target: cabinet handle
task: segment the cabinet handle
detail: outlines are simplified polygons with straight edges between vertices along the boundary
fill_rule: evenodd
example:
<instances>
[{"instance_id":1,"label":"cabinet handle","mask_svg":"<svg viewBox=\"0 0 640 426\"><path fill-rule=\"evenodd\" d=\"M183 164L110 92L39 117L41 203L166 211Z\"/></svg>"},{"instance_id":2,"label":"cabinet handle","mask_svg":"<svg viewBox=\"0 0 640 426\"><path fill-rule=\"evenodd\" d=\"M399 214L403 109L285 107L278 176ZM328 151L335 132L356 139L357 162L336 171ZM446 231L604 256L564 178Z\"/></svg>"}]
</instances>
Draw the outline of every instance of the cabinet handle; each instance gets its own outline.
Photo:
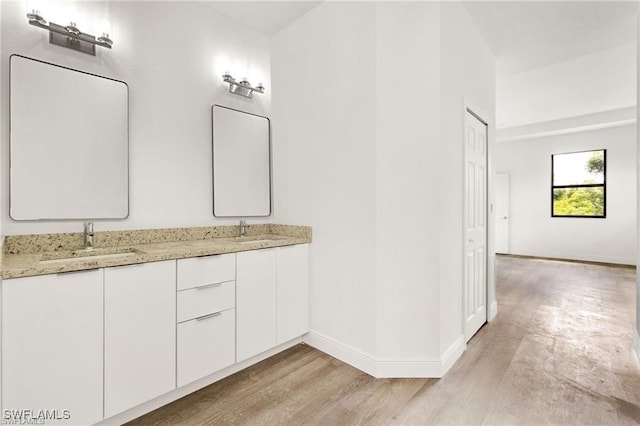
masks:
<instances>
[{"instance_id":1,"label":"cabinet handle","mask_svg":"<svg viewBox=\"0 0 640 426\"><path fill-rule=\"evenodd\" d=\"M206 259L208 258L221 256L223 254L210 254L206 255L203 255L194 257L197 259Z\"/></svg>"},{"instance_id":2,"label":"cabinet handle","mask_svg":"<svg viewBox=\"0 0 640 426\"><path fill-rule=\"evenodd\" d=\"M201 290L210 288L219 286L223 284L223 282L218 282L220 283L216 283L195 287L196 290Z\"/></svg>"},{"instance_id":3,"label":"cabinet handle","mask_svg":"<svg viewBox=\"0 0 640 426\"><path fill-rule=\"evenodd\" d=\"M95 271L100 269L102 268L90 268L92 269L75 270L69 271L65 271L56 273L56 275L67 275L81 273Z\"/></svg>"},{"instance_id":4,"label":"cabinet handle","mask_svg":"<svg viewBox=\"0 0 640 426\"><path fill-rule=\"evenodd\" d=\"M107 267L104 269L128 268L133 267L144 267L149 265L149 263L143 263L145 262L141 263L138 263L123 265Z\"/></svg>"},{"instance_id":5,"label":"cabinet handle","mask_svg":"<svg viewBox=\"0 0 640 426\"><path fill-rule=\"evenodd\" d=\"M217 312L209 314L202 316L194 318L198 321L206 320L207 319L217 317L223 314L221 313L223 312Z\"/></svg>"}]
</instances>

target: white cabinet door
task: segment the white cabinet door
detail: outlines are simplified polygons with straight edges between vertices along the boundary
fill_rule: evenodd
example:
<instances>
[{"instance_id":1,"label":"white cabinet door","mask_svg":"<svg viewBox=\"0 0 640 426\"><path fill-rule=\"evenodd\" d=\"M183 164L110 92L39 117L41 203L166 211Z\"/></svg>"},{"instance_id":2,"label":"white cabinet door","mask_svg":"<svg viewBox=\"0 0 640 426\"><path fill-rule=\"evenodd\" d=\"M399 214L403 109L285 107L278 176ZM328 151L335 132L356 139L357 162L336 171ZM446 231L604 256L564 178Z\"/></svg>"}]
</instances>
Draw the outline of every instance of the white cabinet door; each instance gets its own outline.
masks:
<instances>
[{"instance_id":1,"label":"white cabinet door","mask_svg":"<svg viewBox=\"0 0 640 426\"><path fill-rule=\"evenodd\" d=\"M307 333L309 329L308 284L308 244L277 248L277 344L283 343Z\"/></svg>"},{"instance_id":2,"label":"white cabinet door","mask_svg":"<svg viewBox=\"0 0 640 426\"><path fill-rule=\"evenodd\" d=\"M178 357L177 378L178 386L185 385L231 365L235 363L235 309L230 309L222 312L216 312L183 322L178 325Z\"/></svg>"},{"instance_id":3,"label":"white cabinet door","mask_svg":"<svg viewBox=\"0 0 640 426\"><path fill-rule=\"evenodd\" d=\"M158 262L105 269L105 416L109 417L174 389L176 385L176 261Z\"/></svg>"},{"instance_id":4,"label":"white cabinet door","mask_svg":"<svg viewBox=\"0 0 640 426\"><path fill-rule=\"evenodd\" d=\"M240 362L269 349L276 345L276 249L264 249L237 253L236 297L237 343L236 361Z\"/></svg>"},{"instance_id":5,"label":"white cabinet door","mask_svg":"<svg viewBox=\"0 0 640 426\"><path fill-rule=\"evenodd\" d=\"M2 280L2 407L5 414L10 410L30 410L35 415L41 410L46 410L45 415L61 420L46 423L71 424L93 424L103 419L103 270L92 270L79 272Z\"/></svg>"}]
</instances>

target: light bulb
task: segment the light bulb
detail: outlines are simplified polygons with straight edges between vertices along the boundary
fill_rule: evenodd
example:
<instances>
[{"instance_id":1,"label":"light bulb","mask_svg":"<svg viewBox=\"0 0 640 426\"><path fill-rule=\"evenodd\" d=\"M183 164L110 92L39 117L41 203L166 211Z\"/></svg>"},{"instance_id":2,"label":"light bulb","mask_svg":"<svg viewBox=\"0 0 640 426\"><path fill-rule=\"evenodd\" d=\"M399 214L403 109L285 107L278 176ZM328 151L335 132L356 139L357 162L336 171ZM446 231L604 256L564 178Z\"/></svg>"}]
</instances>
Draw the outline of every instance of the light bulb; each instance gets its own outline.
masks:
<instances>
[{"instance_id":1,"label":"light bulb","mask_svg":"<svg viewBox=\"0 0 640 426\"><path fill-rule=\"evenodd\" d=\"M100 19L96 29L95 30L96 34L100 34L105 35L112 39L113 37L113 29L111 23L108 18L104 17Z\"/></svg>"}]
</instances>

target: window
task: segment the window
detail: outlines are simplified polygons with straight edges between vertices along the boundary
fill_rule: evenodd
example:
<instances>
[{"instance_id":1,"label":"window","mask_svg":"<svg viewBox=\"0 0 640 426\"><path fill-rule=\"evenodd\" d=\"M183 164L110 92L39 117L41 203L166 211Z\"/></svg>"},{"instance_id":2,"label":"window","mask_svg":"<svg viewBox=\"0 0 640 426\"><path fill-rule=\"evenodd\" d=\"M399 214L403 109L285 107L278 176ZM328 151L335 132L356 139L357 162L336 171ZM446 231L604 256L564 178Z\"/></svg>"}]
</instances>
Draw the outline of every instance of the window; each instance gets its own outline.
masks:
<instances>
[{"instance_id":1,"label":"window","mask_svg":"<svg viewBox=\"0 0 640 426\"><path fill-rule=\"evenodd\" d=\"M606 218L606 150L587 151L552 155L552 217L581 217Z\"/></svg>"}]
</instances>

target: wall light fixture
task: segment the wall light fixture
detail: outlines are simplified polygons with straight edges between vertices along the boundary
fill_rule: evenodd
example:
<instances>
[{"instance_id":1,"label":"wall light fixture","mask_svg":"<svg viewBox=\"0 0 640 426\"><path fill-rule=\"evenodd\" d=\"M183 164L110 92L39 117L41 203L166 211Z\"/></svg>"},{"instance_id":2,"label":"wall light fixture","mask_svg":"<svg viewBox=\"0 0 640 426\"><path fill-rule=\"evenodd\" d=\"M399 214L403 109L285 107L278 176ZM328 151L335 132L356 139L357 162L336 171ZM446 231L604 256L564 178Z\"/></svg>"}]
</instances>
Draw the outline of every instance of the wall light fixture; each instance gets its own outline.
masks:
<instances>
[{"instance_id":1,"label":"wall light fixture","mask_svg":"<svg viewBox=\"0 0 640 426\"><path fill-rule=\"evenodd\" d=\"M225 72L223 76L223 81L229 83L229 92L243 96L248 98L252 98L253 92L264 93L265 87L260 83L254 87L244 78L240 81L235 80L229 72Z\"/></svg>"},{"instance_id":2,"label":"wall light fixture","mask_svg":"<svg viewBox=\"0 0 640 426\"><path fill-rule=\"evenodd\" d=\"M27 13L29 24L50 31L49 43L69 48L95 56L95 45L111 49L113 42L109 37L109 34L105 33L98 37L81 32L78 28L76 22L71 22L66 27L52 22L47 22L37 10L33 10L31 13Z\"/></svg>"}]
</instances>

